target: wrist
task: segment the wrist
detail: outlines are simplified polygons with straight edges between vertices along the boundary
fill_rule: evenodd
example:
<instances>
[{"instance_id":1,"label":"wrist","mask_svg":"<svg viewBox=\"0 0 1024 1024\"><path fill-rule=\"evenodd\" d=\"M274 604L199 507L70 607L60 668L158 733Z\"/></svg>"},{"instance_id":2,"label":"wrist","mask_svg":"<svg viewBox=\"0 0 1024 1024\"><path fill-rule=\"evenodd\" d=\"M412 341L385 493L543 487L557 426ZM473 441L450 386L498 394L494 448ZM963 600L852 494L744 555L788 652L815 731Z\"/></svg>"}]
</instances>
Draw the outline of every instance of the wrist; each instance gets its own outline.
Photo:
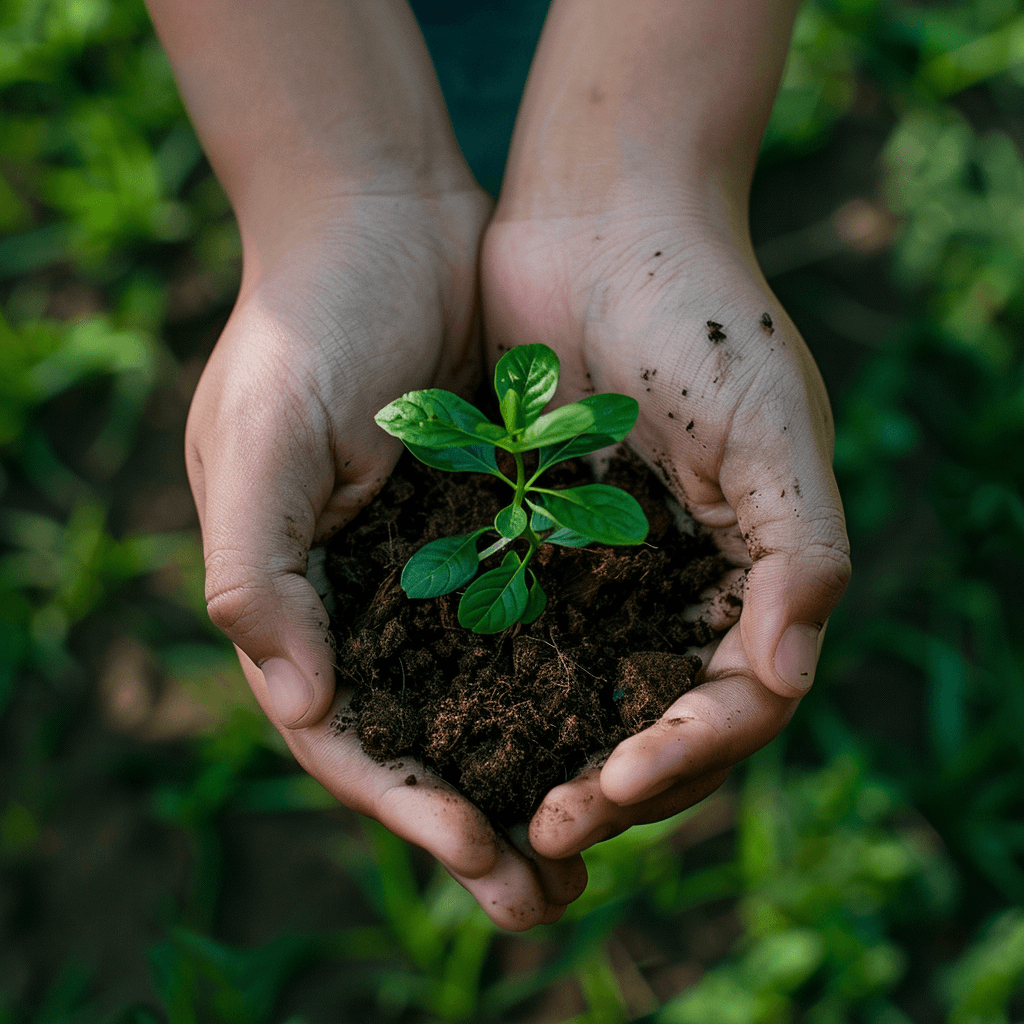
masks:
<instances>
[{"instance_id":1,"label":"wrist","mask_svg":"<svg viewBox=\"0 0 1024 1024\"><path fill-rule=\"evenodd\" d=\"M441 290L454 273L457 278L472 274L481 232L491 206L491 198L478 186L438 193L416 192L377 194L348 179L339 179L310 190L294 190L275 204L256 204L252 218L239 218L243 260L242 296L290 292L293 287L331 295L359 280L375 287L388 279L418 289L426 280Z\"/></svg>"},{"instance_id":2,"label":"wrist","mask_svg":"<svg viewBox=\"0 0 1024 1024\"><path fill-rule=\"evenodd\" d=\"M184 0L147 0L157 29L174 68L181 93L213 167L233 204L244 238L267 237L288 228L281 221L301 210L348 196L431 195L473 188L473 178L460 153L424 41L405 0L304 0L299 5L287 0L206 0L198 5Z\"/></svg>"},{"instance_id":3,"label":"wrist","mask_svg":"<svg viewBox=\"0 0 1024 1024\"><path fill-rule=\"evenodd\" d=\"M617 0L554 0L534 61L516 125L502 192L502 214L512 217L552 216L558 211L585 215L643 200L646 195L691 198L728 211L731 221L745 208L762 133L782 71L795 9L793 0L638 0L626 5Z\"/></svg>"},{"instance_id":4,"label":"wrist","mask_svg":"<svg viewBox=\"0 0 1024 1024\"><path fill-rule=\"evenodd\" d=\"M296 166L292 161L271 161L263 168L255 168L231 196L246 257L260 253L266 256L286 245L335 236L340 225L370 224L384 229L391 222L429 220L450 207L489 201L458 152L454 154L438 151L408 160L394 157L349 167L341 154L322 149Z\"/></svg>"},{"instance_id":5,"label":"wrist","mask_svg":"<svg viewBox=\"0 0 1024 1024\"><path fill-rule=\"evenodd\" d=\"M632 224L638 231L664 224L700 235L716 235L742 245L749 243L748 207L750 186L732 176L708 168L704 173L668 175L653 174L649 169L642 173L605 177L598 188L588 187L587 175L563 181L526 174L505 178L493 220L495 224L531 221L551 224L563 221L568 231L591 225L598 235L615 232Z\"/></svg>"}]
</instances>

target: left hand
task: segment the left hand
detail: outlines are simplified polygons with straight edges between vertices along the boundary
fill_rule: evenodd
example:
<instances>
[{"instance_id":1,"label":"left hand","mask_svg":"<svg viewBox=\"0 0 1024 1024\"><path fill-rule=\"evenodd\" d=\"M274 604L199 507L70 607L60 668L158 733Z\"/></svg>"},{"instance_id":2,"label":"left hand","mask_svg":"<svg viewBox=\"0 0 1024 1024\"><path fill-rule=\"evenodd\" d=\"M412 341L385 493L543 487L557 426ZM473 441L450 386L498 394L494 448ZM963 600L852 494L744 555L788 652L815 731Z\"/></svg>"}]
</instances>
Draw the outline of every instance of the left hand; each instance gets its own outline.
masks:
<instances>
[{"instance_id":1,"label":"left hand","mask_svg":"<svg viewBox=\"0 0 1024 1024\"><path fill-rule=\"evenodd\" d=\"M506 347L542 341L558 352L563 370L555 405L577 400L594 389L632 395L642 409L629 443L662 476L671 491L746 576L742 612L705 663L701 685L679 698L656 725L622 742L604 765L550 791L530 825L532 847L548 858L566 858L633 825L668 817L701 800L721 784L730 767L768 742L784 727L813 680L824 625L845 587L850 569L842 508L831 469L833 422L823 383L807 347L759 272L748 240L730 229L728 218L692 213L700 204L632 204L617 211L560 218L505 220L500 210L485 235L481 272L487 342L492 363ZM708 320L721 325L721 338L709 337Z\"/></svg>"}]
</instances>

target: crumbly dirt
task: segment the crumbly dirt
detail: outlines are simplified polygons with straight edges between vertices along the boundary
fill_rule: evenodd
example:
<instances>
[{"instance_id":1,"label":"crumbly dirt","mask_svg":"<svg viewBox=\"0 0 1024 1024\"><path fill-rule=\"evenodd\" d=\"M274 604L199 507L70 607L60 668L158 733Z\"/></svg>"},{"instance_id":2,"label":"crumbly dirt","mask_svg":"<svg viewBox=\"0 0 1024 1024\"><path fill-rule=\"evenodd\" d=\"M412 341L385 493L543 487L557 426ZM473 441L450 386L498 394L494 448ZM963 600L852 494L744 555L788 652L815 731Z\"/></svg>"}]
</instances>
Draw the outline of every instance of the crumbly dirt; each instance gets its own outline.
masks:
<instances>
[{"instance_id":1,"label":"crumbly dirt","mask_svg":"<svg viewBox=\"0 0 1024 1024\"><path fill-rule=\"evenodd\" d=\"M367 753L382 764L413 757L460 790L500 825L526 821L548 791L606 754L622 739L654 723L674 700L693 685L701 659L686 652L711 640L713 633L704 622L685 622L680 613L729 568L708 538L679 531L662 485L634 456L614 458L603 479L634 494L652 525L646 544L636 547L542 548L531 563L549 598L546 610L535 623L480 637L457 624L458 593L432 600L409 600L398 583L403 565L419 546L436 538L469 531L491 521L508 500L507 486L486 475L438 472L405 455L379 497L328 546L327 570L337 597L332 620L340 681L354 688L350 709L334 722L338 732L354 727ZM573 461L545 473L545 486L574 486L593 479L586 464Z\"/></svg>"}]
</instances>

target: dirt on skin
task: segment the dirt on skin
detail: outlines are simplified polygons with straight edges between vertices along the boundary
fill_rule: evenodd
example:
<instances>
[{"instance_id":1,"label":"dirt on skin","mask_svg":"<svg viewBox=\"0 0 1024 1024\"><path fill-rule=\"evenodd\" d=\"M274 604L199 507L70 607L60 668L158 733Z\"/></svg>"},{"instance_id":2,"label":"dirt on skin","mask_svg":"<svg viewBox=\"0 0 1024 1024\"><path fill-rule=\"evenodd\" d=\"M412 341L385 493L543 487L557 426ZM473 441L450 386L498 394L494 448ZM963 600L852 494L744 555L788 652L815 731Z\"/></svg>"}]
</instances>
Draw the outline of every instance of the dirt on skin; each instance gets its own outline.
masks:
<instances>
[{"instance_id":1,"label":"dirt on skin","mask_svg":"<svg viewBox=\"0 0 1024 1024\"><path fill-rule=\"evenodd\" d=\"M547 608L536 622L484 637L460 627L456 616L460 593L429 600L409 600L398 583L404 562L424 543L488 524L509 499L508 486L487 475L435 471L405 454L379 497L328 546L327 570L337 598L332 618L340 683L354 688L350 709L334 720L337 732L354 727L368 755L400 770L402 758L413 758L461 791L499 825L527 821L546 793L610 751L623 738L654 723L678 696L693 686L701 659L685 651L706 643L714 634L704 622L685 622L680 613L730 567L708 538L679 532L662 483L633 456L626 454L614 458L602 480L634 494L652 526L646 544L635 547L589 546L580 550L544 545L530 563L548 596ZM547 471L545 486L573 486L593 481L587 465L574 461ZM500 563L500 554L484 562L483 570Z\"/></svg>"}]
</instances>

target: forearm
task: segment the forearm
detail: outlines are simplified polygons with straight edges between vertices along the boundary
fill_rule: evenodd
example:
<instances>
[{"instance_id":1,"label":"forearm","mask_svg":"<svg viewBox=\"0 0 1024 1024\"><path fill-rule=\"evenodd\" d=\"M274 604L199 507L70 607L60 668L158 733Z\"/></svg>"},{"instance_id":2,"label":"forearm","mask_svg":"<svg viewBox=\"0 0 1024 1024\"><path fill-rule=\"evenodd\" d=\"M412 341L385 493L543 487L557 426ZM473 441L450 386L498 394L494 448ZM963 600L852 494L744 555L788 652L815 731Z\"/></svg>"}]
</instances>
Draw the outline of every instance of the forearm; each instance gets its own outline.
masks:
<instances>
[{"instance_id":1,"label":"forearm","mask_svg":"<svg viewBox=\"0 0 1024 1024\"><path fill-rule=\"evenodd\" d=\"M501 199L500 216L510 218L597 213L610 202L657 193L692 195L695 189L724 200L734 215L745 206L760 140L783 71L797 0L554 0L533 64L517 122Z\"/></svg>"},{"instance_id":2,"label":"forearm","mask_svg":"<svg viewBox=\"0 0 1024 1024\"><path fill-rule=\"evenodd\" d=\"M303 206L355 194L431 194L473 187L472 177L458 150L427 50L405 0L200 0L146 0L202 143L234 206L245 237L271 231Z\"/></svg>"}]
</instances>

